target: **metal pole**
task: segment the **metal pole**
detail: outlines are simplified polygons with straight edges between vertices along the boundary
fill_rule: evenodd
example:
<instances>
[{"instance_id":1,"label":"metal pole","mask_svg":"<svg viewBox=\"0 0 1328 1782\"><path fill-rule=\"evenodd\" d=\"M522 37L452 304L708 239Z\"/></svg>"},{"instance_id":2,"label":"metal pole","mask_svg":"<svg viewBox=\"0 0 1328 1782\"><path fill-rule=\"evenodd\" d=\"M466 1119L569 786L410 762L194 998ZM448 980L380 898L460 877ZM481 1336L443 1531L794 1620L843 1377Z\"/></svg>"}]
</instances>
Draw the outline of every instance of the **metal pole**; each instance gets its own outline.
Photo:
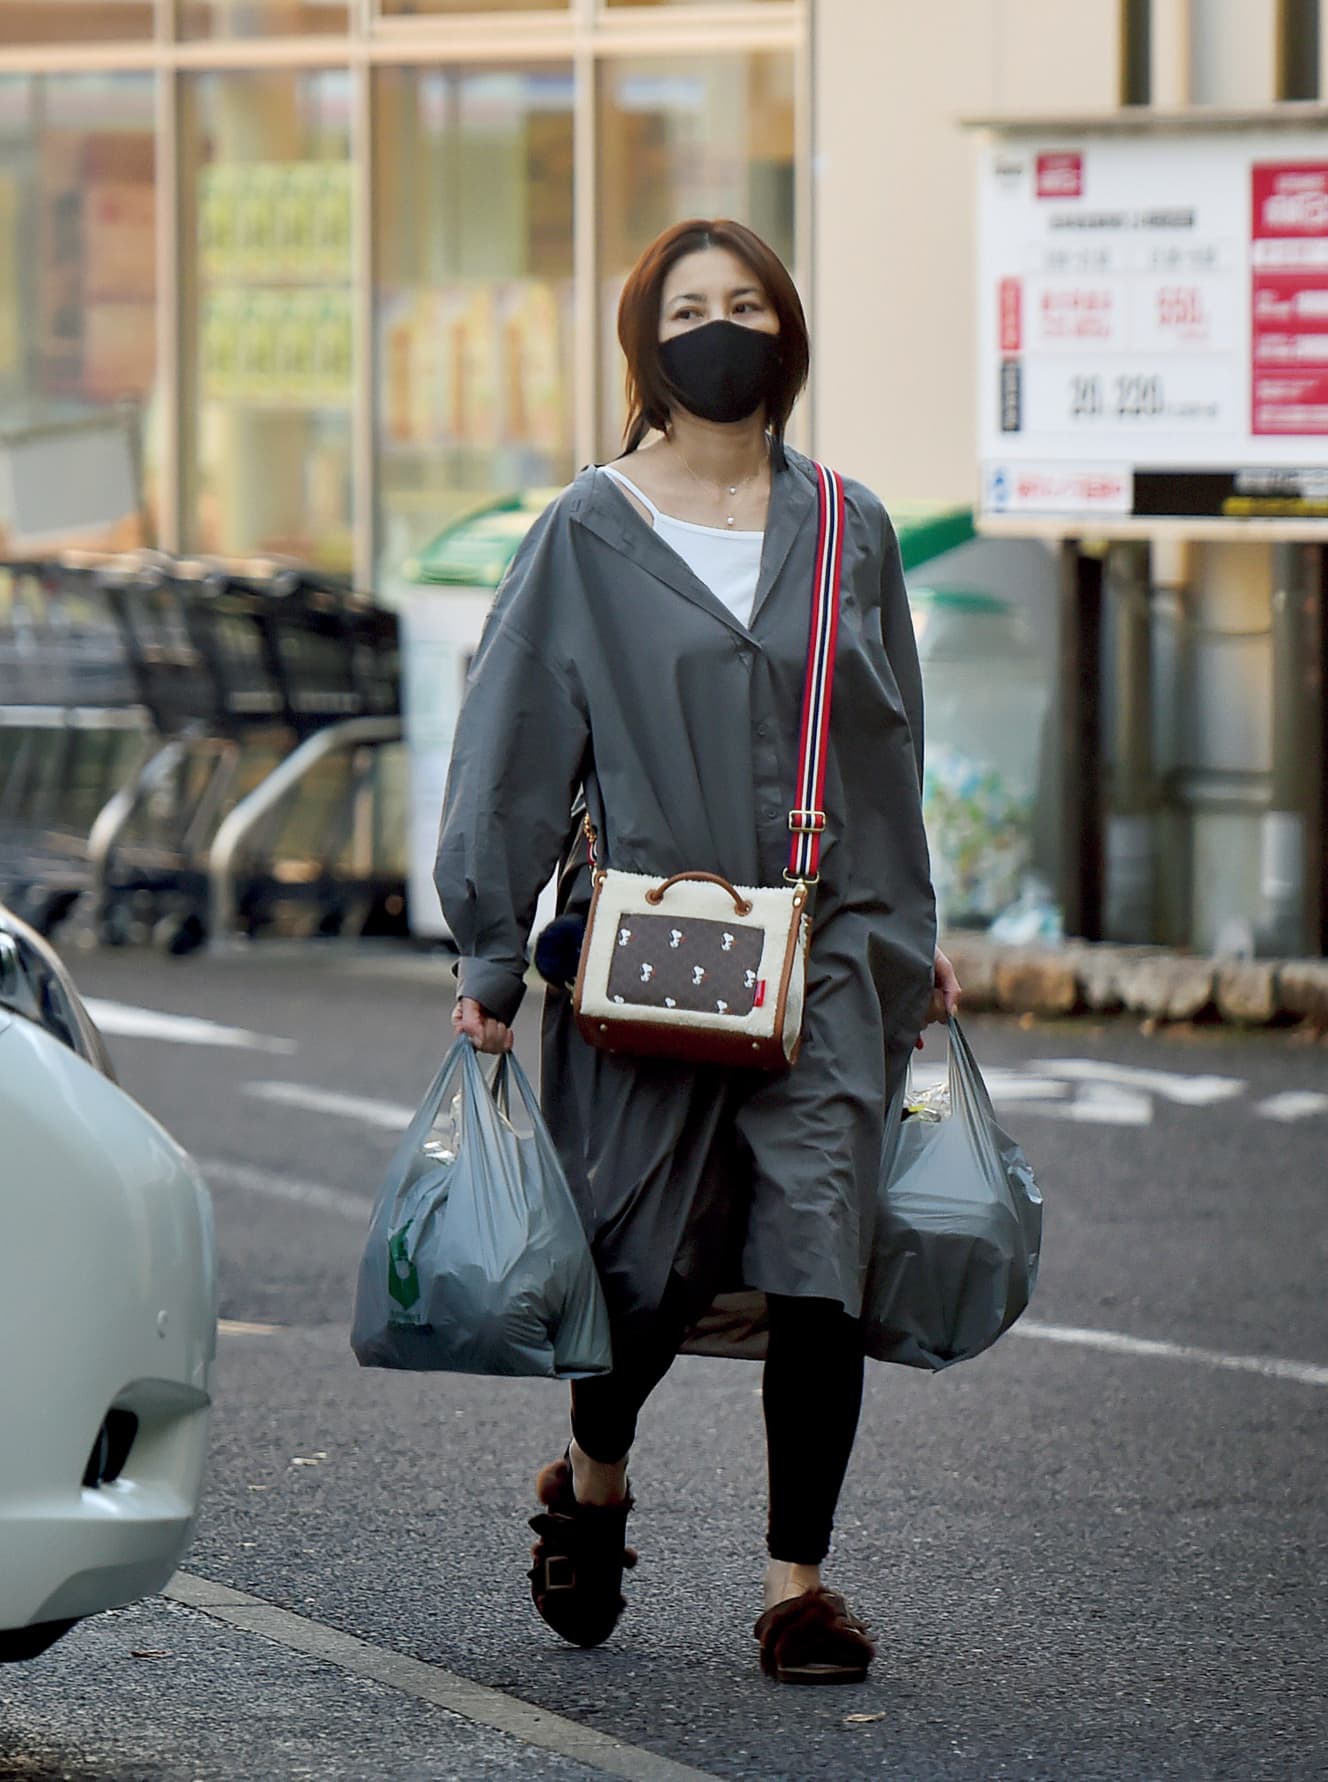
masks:
<instances>
[{"instance_id":1,"label":"metal pole","mask_svg":"<svg viewBox=\"0 0 1328 1782\"><path fill-rule=\"evenodd\" d=\"M1062 900L1066 934L1089 940L1102 939L1102 908L1101 637L1103 567L1100 558L1083 553L1078 540L1066 540L1062 546L1061 703L1061 739L1063 766L1063 809Z\"/></svg>"},{"instance_id":2,"label":"metal pole","mask_svg":"<svg viewBox=\"0 0 1328 1782\"><path fill-rule=\"evenodd\" d=\"M1185 608L1193 572L1191 547L1183 541L1155 537L1150 546L1152 629L1153 752L1156 805L1154 820L1154 866L1156 938L1166 945L1190 939L1192 894L1192 842L1190 818L1179 789L1181 770L1190 763L1190 734L1186 722L1187 700Z\"/></svg>"},{"instance_id":3,"label":"metal pole","mask_svg":"<svg viewBox=\"0 0 1328 1782\"><path fill-rule=\"evenodd\" d=\"M1149 548L1142 544L1122 544L1111 548L1108 569L1115 647L1115 713L1111 810L1106 826L1106 935L1114 941L1147 942L1156 938L1156 857Z\"/></svg>"}]
</instances>

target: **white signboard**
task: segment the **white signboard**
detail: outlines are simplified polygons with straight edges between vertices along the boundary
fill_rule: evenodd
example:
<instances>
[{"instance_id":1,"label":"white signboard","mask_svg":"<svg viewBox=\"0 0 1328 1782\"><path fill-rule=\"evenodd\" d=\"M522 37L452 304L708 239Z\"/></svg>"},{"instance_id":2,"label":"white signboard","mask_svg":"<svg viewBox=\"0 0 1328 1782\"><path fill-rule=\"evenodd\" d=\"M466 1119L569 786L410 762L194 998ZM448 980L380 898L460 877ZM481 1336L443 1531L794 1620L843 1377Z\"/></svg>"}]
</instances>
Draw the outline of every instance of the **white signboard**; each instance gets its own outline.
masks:
<instances>
[{"instance_id":1,"label":"white signboard","mask_svg":"<svg viewBox=\"0 0 1328 1782\"><path fill-rule=\"evenodd\" d=\"M1292 517L1328 519L1328 139L1320 132L1229 132L1081 139L1010 138L983 146L980 174L979 417L983 513L1066 516Z\"/></svg>"}]
</instances>

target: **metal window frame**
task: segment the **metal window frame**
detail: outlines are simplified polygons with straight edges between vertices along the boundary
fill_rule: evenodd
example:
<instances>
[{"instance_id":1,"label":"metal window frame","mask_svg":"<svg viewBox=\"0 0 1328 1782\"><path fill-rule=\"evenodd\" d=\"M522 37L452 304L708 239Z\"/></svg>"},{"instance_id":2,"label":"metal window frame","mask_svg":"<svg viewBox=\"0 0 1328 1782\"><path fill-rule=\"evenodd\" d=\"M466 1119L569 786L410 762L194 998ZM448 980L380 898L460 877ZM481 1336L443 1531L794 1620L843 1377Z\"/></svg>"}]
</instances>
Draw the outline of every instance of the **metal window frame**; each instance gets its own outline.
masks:
<instances>
[{"instance_id":1,"label":"metal window frame","mask_svg":"<svg viewBox=\"0 0 1328 1782\"><path fill-rule=\"evenodd\" d=\"M609 6L606 0L569 0L564 8L397 17L383 13L382 0L350 0L345 35L184 40L179 33L179 0L155 0L155 36L134 43L42 44L0 49L0 76L146 72L155 75L156 211L156 368L158 389L172 394L161 406L162 457L158 469L158 534L162 549L183 549L196 467L185 462L184 403L192 396L197 314L190 316L184 168L186 77L201 73L349 70L353 94L349 152L356 194L350 273L355 352L351 406L351 523L354 571L359 586L372 587L378 562L380 464L376 441L379 384L375 338L374 127L375 69L385 67L562 62L573 70L573 281L578 295L573 341L573 448L577 464L595 458L601 392L598 230L598 91L602 64L624 56L697 56L715 53L789 53L794 71L794 274L805 293L812 287L810 0L736 0L731 5L679 0L672 6ZM810 403L801 404L791 429L796 444L810 445Z\"/></svg>"}]
</instances>

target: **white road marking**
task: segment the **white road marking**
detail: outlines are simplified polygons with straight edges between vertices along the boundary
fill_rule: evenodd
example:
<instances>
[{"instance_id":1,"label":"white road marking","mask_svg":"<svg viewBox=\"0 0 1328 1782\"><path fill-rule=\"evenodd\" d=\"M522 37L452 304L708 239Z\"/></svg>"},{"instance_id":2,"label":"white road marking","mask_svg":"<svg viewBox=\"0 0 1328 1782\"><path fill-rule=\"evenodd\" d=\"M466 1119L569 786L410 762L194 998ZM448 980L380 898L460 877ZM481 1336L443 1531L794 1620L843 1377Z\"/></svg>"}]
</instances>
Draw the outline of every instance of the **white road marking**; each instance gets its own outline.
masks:
<instances>
[{"instance_id":1,"label":"white road marking","mask_svg":"<svg viewBox=\"0 0 1328 1782\"><path fill-rule=\"evenodd\" d=\"M1045 1102L1030 1100L1020 1107L1021 1112L1061 1121L1122 1126L1148 1126L1155 1118L1151 1100L1146 1094L1108 1084L1083 1084L1073 1102Z\"/></svg>"},{"instance_id":2,"label":"white road marking","mask_svg":"<svg viewBox=\"0 0 1328 1782\"><path fill-rule=\"evenodd\" d=\"M1265 1118L1286 1122L1295 1121L1328 1111L1328 1094L1315 1091L1285 1091L1266 1098L1256 1105L1255 1112Z\"/></svg>"},{"instance_id":3,"label":"white road marking","mask_svg":"<svg viewBox=\"0 0 1328 1782\"><path fill-rule=\"evenodd\" d=\"M1121 1332L1045 1324L1024 1318L1011 1327L1014 1333L1047 1341L1157 1358L1182 1360L1224 1369L1249 1372L1316 1385L1328 1385L1328 1368L1284 1359L1233 1355L1192 1346L1133 1337ZM337 1213L365 1225L372 1210L372 1200L223 1159L196 1158L205 1178L275 1199Z\"/></svg>"},{"instance_id":4,"label":"white road marking","mask_svg":"<svg viewBox=\"0 0 1328 1782\"><path fill-rule=\"evenodd\" d=\"M1008 1103L1054 1099L1068 1094L1068 1085L1045 1076L1027 1075L999 1068L983 1072L984 1080L993 1099Z\"/></svg>"},{"instance_id":5,"label":"white road marking","mask_svg":"<svg viewBox=\"0 0 1328 1782\"><path fill-rule=\"evenodd\" d=\"M86 999L86 1005L93 1020L104 1035L161 1040L176 1044L258 1050L289 1055L297 1050L295 1042L213 1022L199 1017L177 1015L100 999Z\"/></svg>"},{"instance_id":6,"label":"white road marking","mask_svg":"<svg viewBox=\"0 0 1328 1782\"><path fill-rule=\"evenodd\" d=\"M478 1726L488 1728L535 1749L548 1751L625 1782L718 1782L712 1775L626 1742L445 1669L378 1646L250 1595L179 1571L161 1594L213 1619L334 1666L349 1675L368 1678L408 1696L442 1708Z\"/></svg>"},{"instance_id":7,"label":"white road marking","mask_svg":"<svg viewBox=\"0 0 1328 1782\"><path fill-rule=\"evenodd\" d=\"M1028 1073L995 1066L983 1074L994 1103L1017 1106L1020 1112L1051 1120L1124 1126L1147 1126L1154 1119L1153 1096L1182 1107L1202 1108L1233 1101L1250 1087L1245 1079L1202 1073L1191 1074L1117 1064L1109 1061L1069 1058L1036 1060ZM1268 1096L1254 1105L1253 1112L1266 1119L1292 1122L1328 1113L1328 1093L1310 1090L1291 1090ZM925 1065L914 1069L914 1082L921 1090L945 1081L945 1066Z\"/></svg>"},{"instance_id":8,"label":"white road marking","mask_svg":"<svg viewBox=\"0 0 1328 1782\"><path fill-rule=\"evenodd\" d=\"M413 1118L416 1111L413 1107L388 1101L345 1094L289 1082L255 1082L244 1084L244 1093L265 1101L397 1131L403 1130Z\"/></svg>"},{"instance_id":9,"label":"white road marking","mask_svg":"<svg viewBox=\"0 0 1328 1782\"><path fill-rule=\"evenodd\" d=\"M205 1179L219 1186L237 1188L266 1197L337 1214L365 1225L374 1204L369 1196L358 1196L321 1184L307 1182L225 1159L195 1158L196 1162Z\"/></svg>"},{"instance_id":10,"label":"white road marking","mask_svg":"<svg viewBox=\"0 0 1328 1782\"><path fill-rule=\"evenodd\" d=\"M1038 1061L1036 1075L998 1066L983 1073L992 1101L1038 1117L1062 1122L1140 1127L1153 1123L1152 1094L1180 1106L1205 1107L1240 1096L1248 1086L1243 1079L1147 1070L1104 1062L1071 1059ZM395 1131L403 1131L416 1111L405 1104L323 1090L305 1085L279 1081L246 1083L243 1091L257 1099ZM1287 1091L1258 1103L1254 1111L1267 1118L1291 1122L1328 1111L1328 1093ZM915 1066L914 1081L919 1089L932 1087L946 1080L944 1066Z\"/></svg>"},{"instance_id":11,"label":"white road marking","mask_svg":"<svg viewBox=\"0 0 1328 1782\"><path fill-rule=\"evenodd\" d=\"M1071 1099L1071 1084L1048 1075L1027 1074L996 1066L982 1073L993 1102L1002 1107L1017 1106L1020 1113L1067 1122L1138 1126L1151 1124L1153 1117L1152 1103L1146 1094L1108 1082L1084 1083ZM915 1069L914 1080L918 1088L930 1088L946 1080L945 1067L929 1066Z\"/></svg>"},{"instance_id":12,"label":"white road marking","mask_svg":"<svg viewBox=\"0 0 1328 1782\"><path fill-rule=\"evenodd\" d=\"M1070 1080L1113 1084L1144 1091L1184 1106L1206 1106L1238 1097L1246 1088L1246 1080L1223 1076L1184 1073L1128 1066L1100 1060L1067 1058L1035 1060L1034 1068L1049 1075Z\"/></svg>"},{"instance_id":13,"label":"white road marking","mask_svg":"<svg viewBox=\"0 0 1328 1782\"><path fill-rule=\"evenodd\" d=\"M1069 1093L1069 1085L1048 1076L1038 1076L1002 1067L991 1067L983 1071L983 1079L993 1100L1020 1101L1057 1098ZM945 1066L914 1066L914 1084L920 1088L934 1087L946 1081L947 1073Z\"/></svg>"},{"instance_id":14,"label":"white road marking","mask_svg":"<svg viewBox=\"0 0 1328 1782\"><path fill-rule=\"evenodd\" d=\"M1111 1352L1156 1358L1180 1360L1226 1370L1246 1372L1318 1386L1328 1386L1328 1367L1273 1357L1239 1355L1158 1340L1143 1339L1112 1331L1054 1325L1024 1319L1011 1326L1012 1333L1055 1343L1095 1348Z\"/></svg>"},{"instance_id":15,"label":"white road marking","mask_svg":"<svg viewBox=\"0 0 1328 1782\"><path fill-rule=\"evenodd\" d=\"M278 1334L283 1327L261 1323L220 1319L218 1323L218 1335L227 1337L264 1336Z\"/></svg>"}]
</instances>

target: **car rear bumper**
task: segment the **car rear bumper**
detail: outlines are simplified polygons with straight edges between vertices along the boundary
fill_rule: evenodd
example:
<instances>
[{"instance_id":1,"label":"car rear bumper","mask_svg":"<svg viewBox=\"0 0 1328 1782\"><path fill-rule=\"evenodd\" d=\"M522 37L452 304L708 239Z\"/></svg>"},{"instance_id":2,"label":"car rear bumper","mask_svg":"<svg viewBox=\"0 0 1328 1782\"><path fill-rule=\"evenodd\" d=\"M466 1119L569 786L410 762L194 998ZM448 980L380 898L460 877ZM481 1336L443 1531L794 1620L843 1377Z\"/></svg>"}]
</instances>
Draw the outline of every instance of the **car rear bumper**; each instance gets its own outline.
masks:
<instances>
[{"instance_id":1,"label":"car rear bumper","mask_svg":"<svg viewBox=\"0 0 1328 1782\"><path fill-rule=\"evenodd\" d=\"M0 1252L0 1630L93 1614L160 1588L183 1556L201 1492L216 1335L215 1251L209 1197L192 1161L132 1099L41 1029L17 1020L0 1037L0 1126L0 1201L4 1207L4 1239Z\"/></svg>"},{"instance_id":2,"label":"car rear bumper","mask_svg":"<svg viewBox=\"0 0 1328 1782\"><path fill-rule=\"evenodd\" d=\"M105 1484L5 1502L0 1520L0 1627L15 1628L51 1620L83 1617L159 1591L174 1572L188 1545L198 1505L206 1445L206 1402L144 1418L121 1477Z\"/></svg>"}]
</instances>

